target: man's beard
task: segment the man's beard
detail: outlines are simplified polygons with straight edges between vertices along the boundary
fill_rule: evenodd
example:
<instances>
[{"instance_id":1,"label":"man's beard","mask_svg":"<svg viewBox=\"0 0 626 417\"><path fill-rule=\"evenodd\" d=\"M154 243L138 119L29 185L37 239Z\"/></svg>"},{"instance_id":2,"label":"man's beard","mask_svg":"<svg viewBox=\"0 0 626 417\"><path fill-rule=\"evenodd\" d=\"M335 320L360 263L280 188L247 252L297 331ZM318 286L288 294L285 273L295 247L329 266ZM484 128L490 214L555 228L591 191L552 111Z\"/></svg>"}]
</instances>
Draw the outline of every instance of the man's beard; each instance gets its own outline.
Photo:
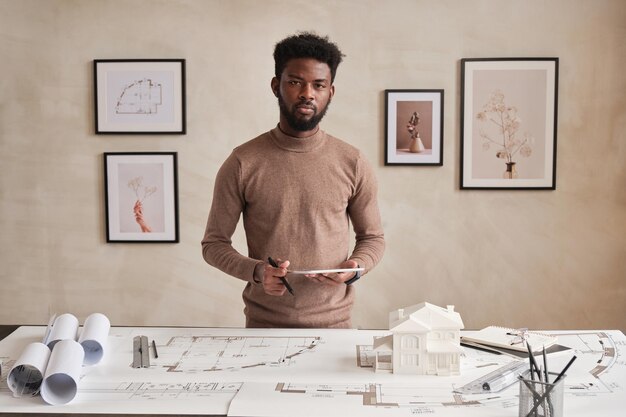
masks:
<instances>
[{"instance_id":1,"label":"man's beard","mask_svg":"<svg viewBox=\"0 0 626 417\"><path fill-rule=\"evenodd\" d=\"M277 95L280 111L290 128L299 132L306 132L315 129L325 115L331 101L330 99L324 108L317 114L318 108L307 101L301 101L295 105L292 112L288 107L279 91ZM306 105L314 108L313 116L308 119L302 119L296 116L296 111L295 106L299 105Z\"/></svg>"}]
</instances>

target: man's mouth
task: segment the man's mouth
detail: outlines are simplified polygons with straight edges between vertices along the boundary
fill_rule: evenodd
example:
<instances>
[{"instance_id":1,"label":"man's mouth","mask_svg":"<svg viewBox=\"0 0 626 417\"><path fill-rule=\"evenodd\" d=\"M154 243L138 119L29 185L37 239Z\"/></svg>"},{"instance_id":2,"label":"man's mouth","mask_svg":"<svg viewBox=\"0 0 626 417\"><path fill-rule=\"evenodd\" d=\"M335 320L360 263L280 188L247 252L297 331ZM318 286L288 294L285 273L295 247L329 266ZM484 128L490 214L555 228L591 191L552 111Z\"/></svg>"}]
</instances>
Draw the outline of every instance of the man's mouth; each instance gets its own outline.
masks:
<instances>
[{"instance_id":1,"label":"man's mouth","mask_svg":"<svg viewBox=\"0 0 626 417\"><path fill-rule=\"evenodd\" d=\"M296 105L296 111L301 114L308 115L315 113L316 109L315 106L306 104L298 104L300 105Z\"/></svg>"}]
</instances>

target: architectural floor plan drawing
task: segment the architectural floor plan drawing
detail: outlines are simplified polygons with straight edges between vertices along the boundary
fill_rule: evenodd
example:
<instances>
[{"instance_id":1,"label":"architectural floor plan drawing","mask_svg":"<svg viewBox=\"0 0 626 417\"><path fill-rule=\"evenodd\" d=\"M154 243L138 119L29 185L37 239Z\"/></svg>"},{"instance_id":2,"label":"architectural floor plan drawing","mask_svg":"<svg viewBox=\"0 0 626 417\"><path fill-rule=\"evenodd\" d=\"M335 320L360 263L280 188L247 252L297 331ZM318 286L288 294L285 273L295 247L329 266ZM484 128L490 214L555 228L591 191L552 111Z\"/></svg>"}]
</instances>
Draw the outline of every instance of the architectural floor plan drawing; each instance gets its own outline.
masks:
<instances>
[{"instance_id":1,"label":"architectural floor plan drawing","mask_svg":"<svg viewBox=\"0 0 626 417\"><path fill-rule=\"evenodd\" d=\"M118 114L154 114L158 112L158 108L162 103L162 88L161 84L153 82L153 80L144 78L140 80L136 80L125 86L119 96L114 110Z\"/></svg>"},{"instance_id":2,"label":"architectural floor plan drawing","mask_svg":"<svg viewBox=\"0 0 626 417\"><path fill-rule=\"evenodd\" d=\"M294 358L315 348L320 341L320 337L283 337L261 336L175 336L157 350L162 357L173 357L173 363L165 366L168 372L182 372L186 373L228 371L240 371L247 368L260 367L281 367L289 366Z\"/></svg>"},{"instance_id":3,"label":"architectural floor plan drawing","mask_svg":"<svg viewBox=\"0 0 626 417\"><path fill-rule=\"evenodd\" d=\"M453 391L515 359L466 348L461 359L461 375L448 377L403 375L375 371L369 366L371 346L374 338L386 335L386 331L311 329L253 329L111 328L105 357L99 365L83 367L77 395L71 403L58 406L46 405L40 397L14 398L6 385L6 375L24 347L43 338L45 327L23 326L0 342L0 357L2 361L2 376L0 380L0 410L8 412L64 413L215 414L249 417L272 416L332 417L345 415L399 417L425 414L436 416L517 416L518 384L501 392L490 394L460 394ZM561 370L574 354L578 358L568 371L565 382L565 415L616 417L626 408L626 338L620 331L590 331L586 332L558 332L559 343L572 349L549 356L550 369L556 371ZM150 347L150 367L133 369L133 337L144 334L158 348L158 359Z\"/></svg>"},{"instance_id":4,"label":"architectural floor plan drawing","mask_svg":"<svg viewBox=\"0 0 626 417\"><path fill-rule=\"evenodd\" d=\"M422 377L401 383L381 380L374 373L370 374L369 382L359 383L316 383L280 382L276 384L245 383L231 404L229 414L235 416L290 416L297 412L302 416L335 415L384 416L410 416L422 414L448 416L516 416L518 403L518 383L499 393L472 395L460 395L453 391L475 377L489 372L511 359L503 355L495 355L465 348L462 377ZM572 355L577 355L576 365L571 367L567 374L565 389L565 415L586 415L618 416L626 405L625 389L626 385L626 338L619 332L579 332L557 333L560 343L572 349L549 358L551 366L557 371L563 368ZM370 366L371 356L367 345L356 346L357 365L364 368ZM262 409L263 405L253 405L252 399L261 397L266 399L269 409ZM598 397L601 401L588 402L589 396ZM300 410L298 404L307 403L306 410Z\"/></svg>"}]
</instances>

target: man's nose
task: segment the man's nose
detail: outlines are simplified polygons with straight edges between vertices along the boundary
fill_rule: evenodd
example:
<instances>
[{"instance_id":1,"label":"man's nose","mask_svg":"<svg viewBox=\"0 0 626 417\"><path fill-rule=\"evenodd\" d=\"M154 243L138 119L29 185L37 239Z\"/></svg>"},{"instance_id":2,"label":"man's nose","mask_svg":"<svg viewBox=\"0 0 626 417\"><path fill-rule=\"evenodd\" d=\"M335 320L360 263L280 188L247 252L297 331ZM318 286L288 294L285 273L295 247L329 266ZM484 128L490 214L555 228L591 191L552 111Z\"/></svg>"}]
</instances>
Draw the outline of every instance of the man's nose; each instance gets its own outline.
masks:
<instances>
[{"instance_id":1,"label":"man's nose","mask_svg":"<svg viewBox=\"0 0 626 417\"><path fill-rule=\"evenodd\" d=\"M309 100L313 100L314 98L314 90L312 85L308 83L304 83L300 91L300 99Z\"/></svg>"}]
</instances>

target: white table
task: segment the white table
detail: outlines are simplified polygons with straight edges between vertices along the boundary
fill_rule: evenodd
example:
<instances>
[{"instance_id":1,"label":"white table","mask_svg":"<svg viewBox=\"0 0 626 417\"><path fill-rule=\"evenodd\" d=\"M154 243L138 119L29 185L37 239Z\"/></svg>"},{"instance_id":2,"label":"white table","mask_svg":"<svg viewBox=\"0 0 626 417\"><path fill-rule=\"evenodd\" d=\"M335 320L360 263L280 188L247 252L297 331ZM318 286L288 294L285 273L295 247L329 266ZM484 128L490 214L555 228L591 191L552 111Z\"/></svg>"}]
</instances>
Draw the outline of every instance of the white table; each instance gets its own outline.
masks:
<instances>
[{"instance_id":1,"label":"white table","mask_svg":"<svg viewBox=\"0 0 626 417\"><path fill-rule=\"evenodd\" d=\"M435 416L517 416L518 384L500 393L467 396L455 394L453 390L494 370L513 359L465 348L460 377L412 376L375 372L367 366L372 357L368 353L374 337L386 335L388 331L372 330L176 328L147 328L113 327L109 335L109 344L102 364L83 368L77 396L68 405L48 406L40 397L14 398L6 386L6 374L25 346L44 337L45 327L23 326L0 342L0 359L3 363L0 384L0 413L132 415L175 415L187 414L253 416L412 416L420 414ZM574 353L578 358L567 373L565 384L565 416L622 416L626 407L626 337L619 331L558 331L559 343L571 347L572 351L549 356L550 369L559 371ZM151 354L150 368L132 369L132 338L143 334L157 343L158 359Z\"/></svg>"}]
</instances>

